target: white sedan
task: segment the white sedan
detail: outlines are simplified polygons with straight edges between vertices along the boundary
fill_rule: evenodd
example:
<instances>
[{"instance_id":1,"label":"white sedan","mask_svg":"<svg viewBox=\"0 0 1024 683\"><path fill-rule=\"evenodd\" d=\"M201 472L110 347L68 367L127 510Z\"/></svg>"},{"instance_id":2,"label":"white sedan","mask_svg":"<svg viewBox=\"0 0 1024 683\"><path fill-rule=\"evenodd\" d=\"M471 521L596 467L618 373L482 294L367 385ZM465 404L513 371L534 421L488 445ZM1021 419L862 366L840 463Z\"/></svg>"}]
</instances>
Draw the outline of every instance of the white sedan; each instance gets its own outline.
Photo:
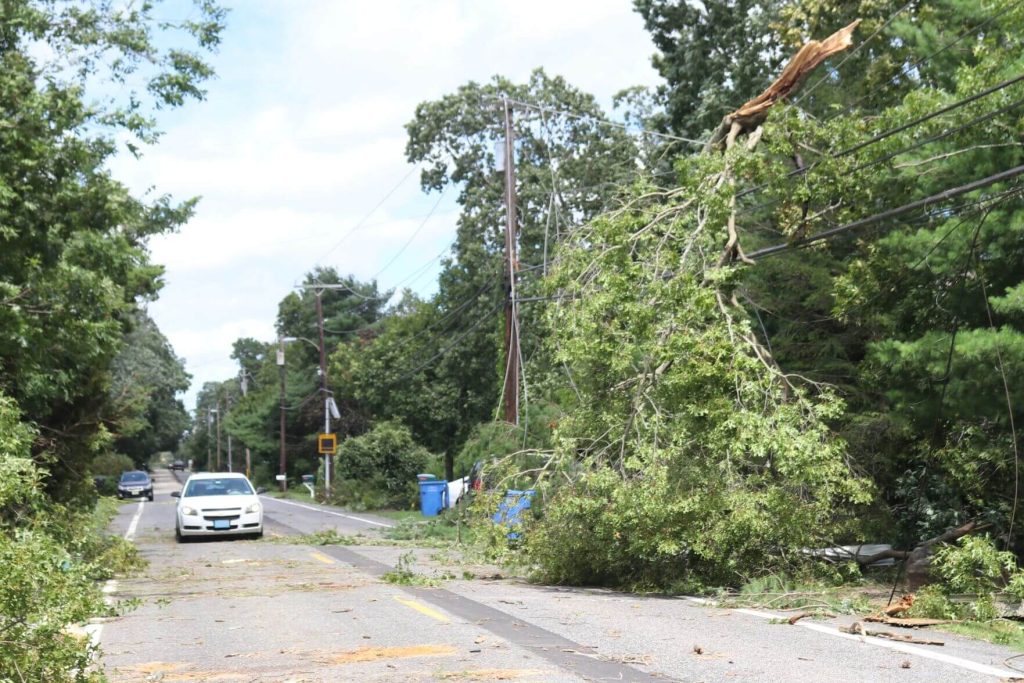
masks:
<instances>
[{"instance_id":1,"label":"white sedan","mask_svg":"<svg viewBox=\"0 0 1024 683\"><path fill-rule=\"evenodd\" d=\"M170 494L178 499L176 510L176 538L180 542L193 537L209 537L225 535L247 535L259 538L263 533L263 511L258 495L263 489L255 490L246 476L238 473L198 473L190 476L182 491Z\"/></svg>"}]
</instances>

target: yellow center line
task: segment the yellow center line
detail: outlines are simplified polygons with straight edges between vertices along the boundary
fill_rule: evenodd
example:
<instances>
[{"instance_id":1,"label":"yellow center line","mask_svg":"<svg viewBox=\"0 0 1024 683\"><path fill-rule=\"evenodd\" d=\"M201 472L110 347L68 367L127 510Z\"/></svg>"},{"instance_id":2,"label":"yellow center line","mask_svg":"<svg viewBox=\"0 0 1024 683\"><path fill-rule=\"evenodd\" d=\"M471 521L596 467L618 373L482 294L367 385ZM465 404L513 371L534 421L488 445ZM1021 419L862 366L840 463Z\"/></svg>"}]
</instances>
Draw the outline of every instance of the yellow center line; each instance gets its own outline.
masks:
<instances>
[{"instance_id":1,"label":"yellow center line","mask_svg":"<svg viewBox=\"0 0 1024 683\"><path fill-rule=\"evenodd\" d=\"M314 551L309 553L311 557L323 563L332 565L336 563L333 559L318 551Z\"/></svg>"},{"instance_id":2,"label":"yellow center line","mask_svg":"<svg viewBox=\"0 0 1024 683\"><path fill-rule=\"evenodd\" d=\"M394 599L400 603L417 611L434 619L444 623L450 623L450 619L446 615L423 604L413 600L395 595Z\"/></svg>"}]
</instances>

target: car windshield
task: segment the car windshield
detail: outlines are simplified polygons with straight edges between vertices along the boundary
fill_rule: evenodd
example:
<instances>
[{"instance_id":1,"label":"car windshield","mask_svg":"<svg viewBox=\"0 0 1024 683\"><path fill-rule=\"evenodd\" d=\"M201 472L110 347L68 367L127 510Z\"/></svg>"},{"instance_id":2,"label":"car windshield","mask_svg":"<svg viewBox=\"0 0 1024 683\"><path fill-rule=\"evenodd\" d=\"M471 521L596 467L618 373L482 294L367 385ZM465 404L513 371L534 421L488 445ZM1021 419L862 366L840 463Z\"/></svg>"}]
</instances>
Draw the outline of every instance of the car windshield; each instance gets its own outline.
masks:
<instances>
[{"instance_id":1,"label":"car windshield","mask_svg":"<svg viewBox=\"0 0 1024 683\"><path fill-rule=\"evenodd\" d=\"M126 472L121 475L120 481L123 483L146 483L149 479L147 474L143 472Z\"/></svg>"},{"instance_id":2,"label":"car windshield","mask_svg":"<svg viewBox=\"0 0 1024 683\"><path fill-rule=\"evenodd\" d=\"M224 479L200 479L190 481L184 492L182 497L208 496L231 495L253 495L253 489L247 480L239 478L226 478Z\"/></svg>"}]
</instances>

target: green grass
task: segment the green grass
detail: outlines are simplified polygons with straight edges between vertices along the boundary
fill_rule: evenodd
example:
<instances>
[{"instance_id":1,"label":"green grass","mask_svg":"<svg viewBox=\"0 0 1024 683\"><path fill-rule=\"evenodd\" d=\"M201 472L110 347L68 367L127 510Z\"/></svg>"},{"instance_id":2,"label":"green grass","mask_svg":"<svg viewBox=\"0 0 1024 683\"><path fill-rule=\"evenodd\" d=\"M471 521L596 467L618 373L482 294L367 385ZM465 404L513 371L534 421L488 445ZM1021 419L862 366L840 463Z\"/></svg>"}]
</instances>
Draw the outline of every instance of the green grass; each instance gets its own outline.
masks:
<instances>
[{"instance_id":1,"label":"green grass","mask_svg":"<svg viewBox=\"0 0 1024 683\"><path fill-rule=\"evenodd\" d=\"M1024 652L1024 627L1014 621L1003 619L996 619L991 621L977 622L966 622L936 626L935 629L966 636L1009 647L1015 650Z\"/></svg>"},{"instance_id":2,"label":"green grass","mask_svg":"<svg viewBox=\"0 0 1024 683\"><path fill-rule=\"evenodd\" d=\"M428 520L429 518L423 516L419 510L403 510L384 509L380 510L373 510L366 513L401 522L407 520L411 521Z\"/></svg>"},{"instance_id":3,"label":"green grass","mask_svg":"<svg viewBox=\"0 0 1024 683\"><path fill-rule=\"evenodd\" d=\"M309 494L308 489L300 485L294 486L283 492L278 489L269 489L264 495L273 498L295 500L309 502L313 501Z\"/></svg>"},{"instance_id":4,"label":"green grass","mask_svg":"<svg viewBox=\"0 0 1024 683\"><path fill-rule=\"evenodd\" d=\"M441 545L445 546L455 543L472 543L475 537L475 531L471 526L464 523L460 525L454 516L441 516L430 518L416 517L400 519L397 526L384 532L385 538L396 541L413 541L419 544L433 546Z\"/></svg>"}]
</instances>

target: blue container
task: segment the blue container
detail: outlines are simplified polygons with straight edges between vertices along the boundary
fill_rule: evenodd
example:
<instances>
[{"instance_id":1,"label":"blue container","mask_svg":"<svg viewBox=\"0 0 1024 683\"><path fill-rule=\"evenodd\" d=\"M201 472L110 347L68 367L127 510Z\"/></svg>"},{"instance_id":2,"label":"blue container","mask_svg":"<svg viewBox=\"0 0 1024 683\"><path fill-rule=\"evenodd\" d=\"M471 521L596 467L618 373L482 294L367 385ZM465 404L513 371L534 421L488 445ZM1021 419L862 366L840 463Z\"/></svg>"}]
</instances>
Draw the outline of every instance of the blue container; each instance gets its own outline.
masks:
<instances>
[{"instance_id":1,"label":"blue container","mask_svg":"<svg viewBox=\"0 0 1024 683\"><path fill-rule=\"evenodd\" d=\"M515 529L522 524L521 514L530 507L535 490L507 490L504 498L499 504L498 509L492 519L495 523L504 525L512 529L507 535L509 539L518 539L520 535Z\"/></svg>"},{"instance_id":2,"label":"blue container","mask_svg":"<svg viewBox=\"0 0 1024 683\"><path fill-rule=\"evenodd\" d=\"M418 482L420 493L420 501L421 513L425 516L435 516L447 506L447 481L443 480L427 480Z\"/></svg>"}]
</instances>

